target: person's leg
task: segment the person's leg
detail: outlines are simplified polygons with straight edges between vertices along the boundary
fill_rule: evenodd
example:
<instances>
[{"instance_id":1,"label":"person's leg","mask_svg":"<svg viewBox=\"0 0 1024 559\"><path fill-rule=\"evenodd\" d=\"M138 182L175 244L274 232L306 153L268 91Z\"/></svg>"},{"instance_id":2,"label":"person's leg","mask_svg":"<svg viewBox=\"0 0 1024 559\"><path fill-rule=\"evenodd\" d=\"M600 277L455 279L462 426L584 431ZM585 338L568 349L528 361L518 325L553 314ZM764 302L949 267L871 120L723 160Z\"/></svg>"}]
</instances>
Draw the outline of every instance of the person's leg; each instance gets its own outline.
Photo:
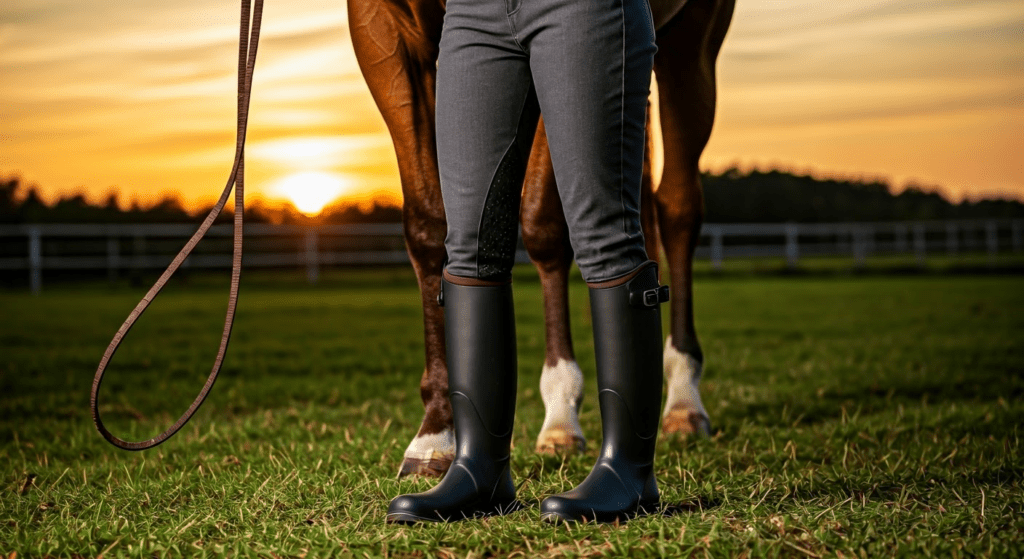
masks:
<instances>
[{"instance_id":1,"label":"person's leg","mask_svg":"<svg viewBox=\"0 0 1024 559\"><path fill-rule=\"evenodd\" d=\"M508 463L516 397L517 368L514 317L510 275L515 253L520 195L525 167L539 114L526 57L509 34L505 0L449 0L442 34L438 66L436 115L438 161L448 229L446 241L448 260L443 276L440 300L444 306L449 389L456 439L455 458L443 480L428 492L396 497L388 507L387 522L448 521L483 515L504 514L518 507Z\"/></svg>"},{"instance_id":2,"label":"person's leg","mask_svg":"<svg viewBox=\"0 0 1024 559\"><path fill-rule=\"evenodd\" d=\"M450 276L480 279L502 283L509 281L518 233L518 218L523 178L539 116L539 108L533 86L527 56L511 35L504 0L452 0L448 4L440 46L437 80L436 124L439 171L448 229L445 244L447 252L446 270Z\"/></svg>"},{"instance_id":3,"label":"person's leg","mask_svg":"<svg viewBox=\"0 0 1024 559\"><path fill-rule=\"evenodd\" d=\"M512 20L518 39L530 53L530 66L545 124L556 182L566 218L576 262L588 284L623 278L647 260L640 222L640 192L646 136L646 117L655 47L655 34L647 0L545 0L541 3L522 0L522 7Z\"/></svg>"},{"instance_id":4,"label":"person's leg","mask_svg":"<svg viewBox=\"0 0 1024 559\"><path fill-rule=\"evenodd\" d=\"M646 114L655 47L653 23L646 0L549 0L541 5L526 0L518 16L519 38L530 52L532 72L545 122L556 179L578 265L590 288L603 438L600 456L589 476L574 490L546 498L541 505L542 519L616 521L652 511L660 503L653 467L662 385L662 369L660 303L667 299L667 290L659 287L656 264L648 260L640 225L639 202L645 143Z\"/></svg>"}]
</instances>

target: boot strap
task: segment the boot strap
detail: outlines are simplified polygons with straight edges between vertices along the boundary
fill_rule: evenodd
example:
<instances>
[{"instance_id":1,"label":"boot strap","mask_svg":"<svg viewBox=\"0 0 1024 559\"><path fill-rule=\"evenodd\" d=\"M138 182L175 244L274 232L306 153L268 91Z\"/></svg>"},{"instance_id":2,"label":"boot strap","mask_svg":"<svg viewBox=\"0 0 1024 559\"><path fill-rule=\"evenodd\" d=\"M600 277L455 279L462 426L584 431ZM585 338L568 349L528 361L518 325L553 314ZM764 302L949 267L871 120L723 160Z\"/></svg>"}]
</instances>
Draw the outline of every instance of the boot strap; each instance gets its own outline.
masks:
<instances>
[{"instance_id":1,"label":"boot strap","mask_svg":"<svg viewBox=\"0 0 1024 559\"><path fill-rule=\"evenodd\" d=\"M641 291L631 291L629 295L629 301L631 306L639 308L650 308L655 307L661 303L669 302L669 287L665 285Z\"/></svg>"}]
</instances>

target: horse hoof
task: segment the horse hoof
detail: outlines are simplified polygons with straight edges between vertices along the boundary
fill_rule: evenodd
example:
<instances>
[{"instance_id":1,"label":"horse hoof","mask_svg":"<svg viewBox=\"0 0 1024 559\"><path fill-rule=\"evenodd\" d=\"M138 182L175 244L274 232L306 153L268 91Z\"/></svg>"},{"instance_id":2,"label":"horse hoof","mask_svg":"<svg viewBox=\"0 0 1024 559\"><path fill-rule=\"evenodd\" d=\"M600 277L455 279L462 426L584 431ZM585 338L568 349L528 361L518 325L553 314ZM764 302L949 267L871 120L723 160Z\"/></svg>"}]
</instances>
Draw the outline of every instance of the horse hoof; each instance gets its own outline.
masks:
<instances>
[{"instance_id":1,"label":"horse hoof","mask_svg":"<svg viewBox=\"0 0 1024 559\"><path fill-rule=\"evenodd\" d=\"M408 458L404 459L400 468L399 477L405 477L410 475L437 478L441 478L448 470L453 460L453 456L444 456L436 453L430 459Z\"/></svg>"},{"instance_id":2,"label":"horse hoof","mask_svg":"<svg viewBox=\"0 0 1024 559\"><path fill-rule=\"evenodd\" d=\"M536 447L536 452L541 454L560 455L570 455L584 452L586 444L585 439L566 430L565 429L549 429L540 435Z\"/></svg>"},{"instance_id":3,"label":"horse hoof","mask_svg":"<svg viewBox=\"0 0 1024 559\"><path fill-rule=\"evenodd\" d=\"M667 415L662 419L662 432L666 435L676 434L681 435L688 435L695 434L700 437L705 438L710 437L711 431L710 421L708 417L693 409L681 407L671 409Z\"/></svg>"}]
</instances>

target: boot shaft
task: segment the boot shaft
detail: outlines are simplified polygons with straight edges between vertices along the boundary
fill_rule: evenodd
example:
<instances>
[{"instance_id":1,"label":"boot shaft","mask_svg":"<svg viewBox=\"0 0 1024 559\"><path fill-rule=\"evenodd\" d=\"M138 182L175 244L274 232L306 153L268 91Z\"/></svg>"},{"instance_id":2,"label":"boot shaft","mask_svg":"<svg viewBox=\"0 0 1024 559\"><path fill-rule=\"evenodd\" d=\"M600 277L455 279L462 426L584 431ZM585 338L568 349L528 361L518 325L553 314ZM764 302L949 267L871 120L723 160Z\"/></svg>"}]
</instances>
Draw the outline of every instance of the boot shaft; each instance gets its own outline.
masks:
<instances>
[{"instance_id":1,"label":"boot shaft","mask_svg":"<svg viewBox=\"0 0 1024 559\"><path fill-rule=\"evenodd\" d=\"M457 455L503 458L508 456L515 410L517 382L517 365L514 311L511 284L496 286L470 286L453 284L443 279L442 284L445 313L445 329L450 399L453 410Z\"/></svg>"},{"instance_id":2,"label":"boot shaft","mask_svg":"<svg viewBox=\"0 0 1024 559\"><path fill-rule=\"evenodd\" d=\"M650 262L630 280L619 286L590 289L590 295L599 395L604 436L602 455L623 454L632 457L652 456L660 418L663 377L662 335L660 303L667 299L667 290L659 286L656 263Z\"/></svg>"},{"instance_id":3,"label":"boot shaft","mask_svg":"<svg viewBox=\"0 0 1024 559\"><path fill-rule=\"evenodd\" d=\"M510 447L516 396L516 351L511 285L483 286L456 285L442 278L442 291L438 300L445 308L445 331L448 361L449 391L455 429L456 457L442 481L428 492L399 496L390 503L386 520L392 523L411 523L429 521L445 521L507 513L520 507L515 498L515 487L509 471Z\"/></svg>"}]
</instances>

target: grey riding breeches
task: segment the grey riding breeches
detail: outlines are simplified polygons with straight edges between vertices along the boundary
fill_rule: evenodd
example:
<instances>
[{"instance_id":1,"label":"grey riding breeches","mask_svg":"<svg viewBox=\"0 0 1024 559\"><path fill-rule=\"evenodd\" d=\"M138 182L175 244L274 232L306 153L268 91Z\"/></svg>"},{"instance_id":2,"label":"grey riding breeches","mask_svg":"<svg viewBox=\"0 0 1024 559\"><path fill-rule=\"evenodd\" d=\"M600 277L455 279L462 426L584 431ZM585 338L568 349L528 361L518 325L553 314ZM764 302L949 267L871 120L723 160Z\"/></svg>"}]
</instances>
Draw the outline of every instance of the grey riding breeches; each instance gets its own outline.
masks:
<instances>
[{"instance_id":1,"label":"grey riding breeches","mask_svg":"<svg viewBox=\"0 0 1024 559\"><path fill-rule=\"evenodd\" d=\"M446 270L451 276L507 282L514 261L522 183L539 115L543 113L556 184L568 225L575 259L587 283L605 282L623 277L648 260L640 224L640 188L646 138L646 113L655 51L655 32L648 0L448 0L441 39L436 82L436 140L442 192L448 226L445 244L448 258Z\"/></svg>"}]
</instances>

